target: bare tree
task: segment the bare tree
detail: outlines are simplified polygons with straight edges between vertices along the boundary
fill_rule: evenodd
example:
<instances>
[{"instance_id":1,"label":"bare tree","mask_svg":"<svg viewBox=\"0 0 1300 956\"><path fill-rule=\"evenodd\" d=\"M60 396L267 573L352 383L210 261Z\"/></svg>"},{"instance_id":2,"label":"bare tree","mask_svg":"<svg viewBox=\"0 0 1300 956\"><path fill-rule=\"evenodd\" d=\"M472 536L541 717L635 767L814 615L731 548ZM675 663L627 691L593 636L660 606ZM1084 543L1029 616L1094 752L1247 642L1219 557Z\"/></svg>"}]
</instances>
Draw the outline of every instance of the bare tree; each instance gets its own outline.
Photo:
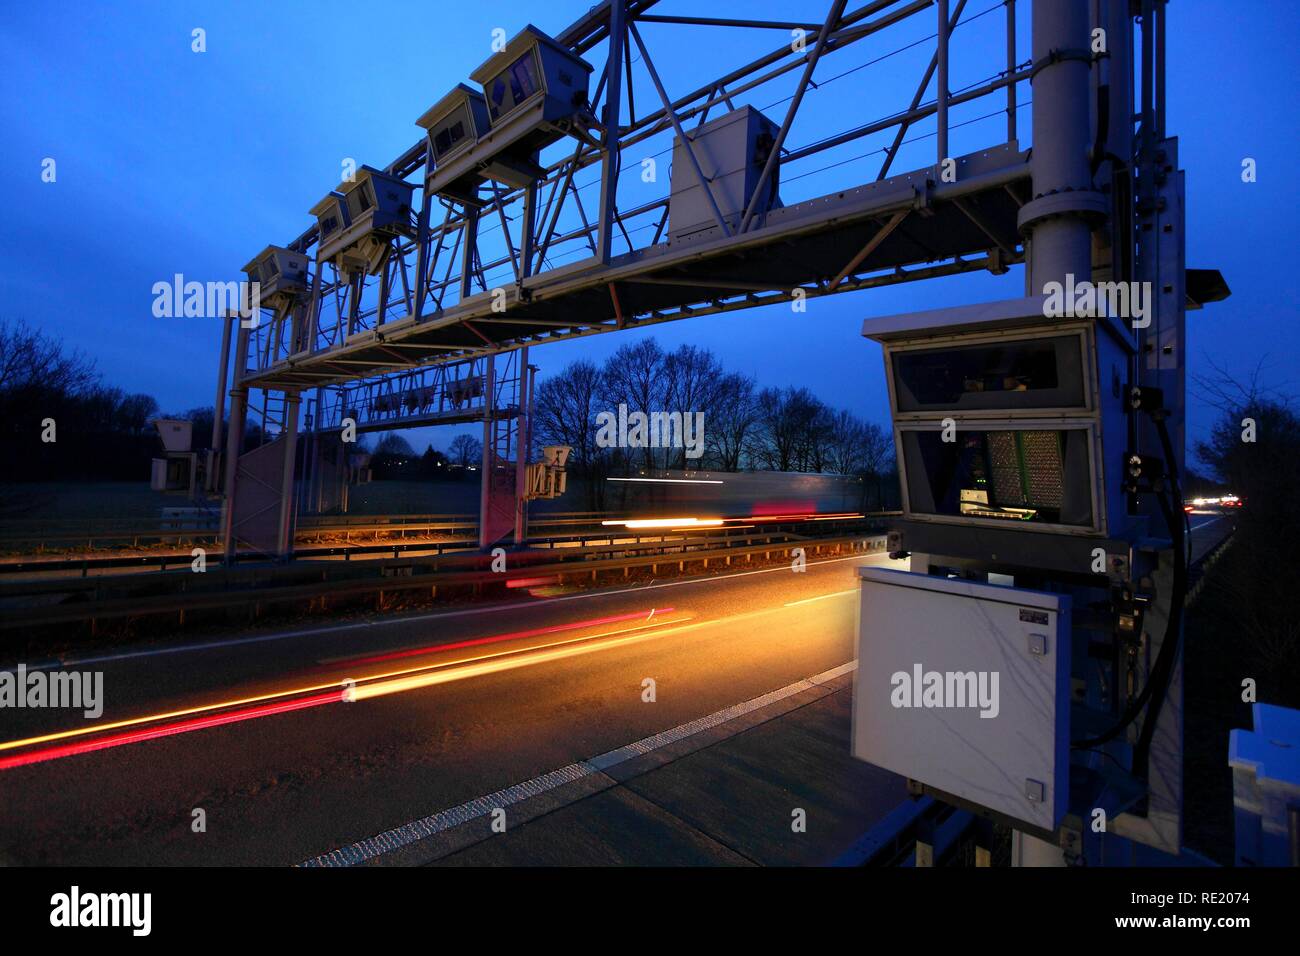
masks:
<instances>
[{"instance_id":1,"label":"bare tree","mask_svg":"<svg viewBox=\"0 0 1300 956\"><path fill-rule=\"evenodd\" d=\"M532 428L535 445L567 445L573 447L569 462L578 469L591 466L597 456L595 417L600 408L601 371L593 362L582 360L569 364L559 373L543 381L537 388Z\"/></svg>"},{"instance_id":2,"label":"bare tree","mask_svg":"<svg viewBox=\"0 0 1300 956\"><path fill-rule=\"evenodd\" d=\"M759 413L753 379L736 373L728 373L720 381L706 423L706 440L709 456L721 470L734 472L739 470L743 456L752 439Z\"/></svg>"},{"instance_id":3,"label":"bare tree","mask_svg":"<svg viewBox=\"0 0 1300 956\"><path fill-rule=\"evenodd\" d=\"M375 455L391 455L399 457L411 458L415 457L416 452L407 439L395 432L387 432L380 438L375 448ZM458 436L467 438L470 436Z\"/></svg>"},{"instance_id":4,"label":"bare tree","mask_svg":"<svg viewBox=\"0 0 1300 956\"><path fill-rule=\"evenodd\" d=\"M483 446L481 441L470 435L462 433L454 438L449 447L448 457L456 465L465 468L480 461L483 454Z\"/></svg>"},{"instance_id":5,"label":"bare tree","mask_svg":"<svg viewBox=\"0 0 1300 956\"><path fill-rule=\"evenodd\" d=\"M599 396L602 385L602 372L592 361L580 360L570 364L559 373L541 382L536 391L532 428L534 445L566 445L572 448L568 466L571 472L585 481L589 507L596 511L604 506L603 479L608 469L609 453L597 445L595 416L603 404Z\"/></svg>"},{"instance_id":6,"label":"bare tree","mask_svg":"<svg viewBox=\"0 0 1300 956\"><path fill-rule=\"evenodd\" d=\"M606 362L600 380L599 396L606 410L616 413L619 404L626 404L628 412L640 411L648 415L653 411L665 409L667 405L668 389L667 358L663 350L654 339L646 339L640 342L621 346ZM647 447L640 450L643 465L648 469L656 468L655 449Z\"/></svg>"},{"instance_id":7,"label":"bare tree","mask_svg":"<svg viewBox=\"0 0 1300 956\"><path fill-rule=\"evenodd\" d=\"M665 409L682 413L683 417L697 413L703 413L705 441L722 395L724 373L720 361L710 350L692 345L683 345L667 355L664 362L665 376ZM687 468L686 448L665 452L665 464Z\"/></svg>"},{"instance_id":8,"label":"bare tree","mask_svg":"<svg viewBox=\"0 0 1300 956\"><path fill-rule=\"evenodd\" d=\"M771 388L763 389L757 396L757 430L751 451L752 460L762 468L780 471L808 470L823 457L824 405L806 388L788 387L782 390Z\"/></svg>"},{"instance_id":9,"label":"bare tree","mask_svg":"<svg viewBox=\"0 0 1300 956\"><path fill-rule=\"evenodd\" d=\"M866 473L866 451L865 444L866 424L846 409L830 412L831 427L827 442L828 470L841 475L859 476Z\"/></svg>"},{"instance_id":10,"label":"bare tree","mask_svg":"<svg viewBox=\"0 0 1300 956\"><path fill-rule=\"evenodd\" d=\"M97 379L93 361L78 352L67 352L60 341L21 322L14 323L0 319L0 395L39 390L48 394L77 395L89 388Z\"/></svg>"}]
</instances>

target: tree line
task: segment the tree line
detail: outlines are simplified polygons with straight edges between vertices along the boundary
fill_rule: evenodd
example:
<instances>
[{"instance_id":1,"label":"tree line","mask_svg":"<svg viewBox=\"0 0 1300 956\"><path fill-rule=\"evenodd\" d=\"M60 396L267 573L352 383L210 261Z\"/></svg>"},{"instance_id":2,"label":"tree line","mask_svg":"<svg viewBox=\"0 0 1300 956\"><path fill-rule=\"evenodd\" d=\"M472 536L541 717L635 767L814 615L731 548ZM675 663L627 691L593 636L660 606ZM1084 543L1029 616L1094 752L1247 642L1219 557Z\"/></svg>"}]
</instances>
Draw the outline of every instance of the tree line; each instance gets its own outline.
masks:
<instances>
[{"instance_id":1,"label":"tree line","mask_svg":"<svg viewBox=\"0 0 1300 956\"><path fill-rule=\"evenodd\" d=\"M67 349L58 338L22 322L0 321L0 483L60 481L148 481L151 460L163 454L157 431L151 422L159 417L192 422L192 449L199 452L211 446L214 411L212 405L164 413L154 397L104 384L93 360L79 351ZM371 453L375 477L428 478L455 476L481 461L482 443L471 435L457 435L445 453L430 447L418 454L400 434L392 432L375 437L374 449L364 436L354 450ZM245 426L243 450L255 449L264 439L259 424L250 417ZM225 427L219 440L224 450L226 431Z\"/></svg>"},{"instance_id":2,"label":"tree line","mask_svg":"<svg viewBox=\"0 0 1300 956\"><path fill-rule=\"evenodd\" d=\"M102 383L92 360L79 352L66 350L60 341L23 323L0 321L0 456L3 482L64 479L137 480L148 477L148 464L157 447L157 433L149 423L158 413L158 403L151 395L127 392Z\"/></svg>"},{"instance_id":3,"label":"tree line","mask_svg":"<svg viewBox=\"0 0 1300 956\"><path fill-rule=\"evenodd\" d=\"M897 496L892 437L881 426L826 404L805 387L759 387L753 378L727 369L711 350L688 344L666 352L654 338L622 346L602 364L580 359L542 382L536 390L533 429L534 445L566 444L574 449L568 462L573 473L593 488L606 477L635 472L680 469L727 471L764 470L861 476L867 480L877 504ZM615 414L621 404L630 412L704 413L704 453L699 459L687 459L686 448L604 447L598 439L598 416L603 412Z\"/></svg>"},{"instance_id":4,"label":"tree line","mask_svg":"<svg viewBox=\"0 0 1300 956\"><path fill-rule=\"evenodd\" d=\"M1300 595L1295 586L1295 546L1300 534L1300 415L1293 397L1261 386L1259 368L1243 381L1218 370L1212 377L1198 379L1199 391L1221 412L1209 439L1196 444L1196 454L1222 484L1222 489L1240 497L1245 505L1230 518L1237 524L1232 547L1207 576L1207 589L1196 609L1219 645L1211 653L1232 655L1241 664L1242 674L1258 680L1259 701L1300 708Z\"/></svg>"}]
</instances>

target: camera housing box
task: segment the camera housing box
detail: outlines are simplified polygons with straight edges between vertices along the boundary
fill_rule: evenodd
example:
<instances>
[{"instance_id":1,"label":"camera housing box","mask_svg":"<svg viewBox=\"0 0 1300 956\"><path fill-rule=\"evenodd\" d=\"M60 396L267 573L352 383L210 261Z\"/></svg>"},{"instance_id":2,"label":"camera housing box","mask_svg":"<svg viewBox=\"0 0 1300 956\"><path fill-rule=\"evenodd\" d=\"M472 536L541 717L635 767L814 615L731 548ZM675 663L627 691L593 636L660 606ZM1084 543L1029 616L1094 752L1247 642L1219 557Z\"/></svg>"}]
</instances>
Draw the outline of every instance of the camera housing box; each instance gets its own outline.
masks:
<instances>
[{"instance_id":1,"label":"camera housing box","mask_svg":"<svg viewBox=\"0 0 1300 956\"><path fill-rule=\"evenodd\" d=\"M590 118L588 94L591 65L530 24L471 74L471 80L481 88L482 93L461 84L416 121L429 132L430 144L426 164L426 192L477 207L483 204L477 187L490 181L514 188L525 188L544 175L538 160L540 151L574 131L590 138L580 127Z\"/></svg>"},{"instance_id":2,"label":"camera housing box","mask_svg":"<svg viewBox=\"0 0 1300 956\"><path fill-rule=\"evenodd\" d=\"M353 273L363 271L376 275L381 271L391 249L391 238L398 236L413 237L415 232L411 204L414 185L369 166L362 166L352 180L342 182L310 210L318 221L317 261L334 260L343 272Z\"/></svg>"},{"instance_id":3,"label":"camera housing box","mask_svg":"<svg viewBox=\"0 0 1300 956\"><path fill-rule=\"evenodd\" d=\"M258 282L260 286L260 298L263 305L274 307L283 303L292 303L308 291L308 257L279 246L269 245L241 269L246 273L250 282Z\"/></svg>"},{"instance_id":4,"label":"camera housing box","mask_svg":"<svg viewBox=\"0 0 1300 956\"><path fill-rule=\"evenodd\" d=\"M905 521L983 529L1011 530L1093 538L1129 538L1135 532L1123 488L1124 449L1128 446L1129 417L1124 403L1134 349L1132 333L1107 316L1048 317L1043 296L868 320L862 334L883 344ZM975 554L988 549L971 541Z\"/></svg>"},{"instance_id":5,"label":"camera housing box","mask_svg":"<svg viewBox=\"0 0 1300 956\"><path fill-rule=\"evenodd\" d=\"M426 130L426 152L425 183L427 192L472 205L482 205L478 193L479 187L486 181L476 167L467 168L456 178L450 178L444 173L458 156L474 149L479 139L490 131L487 103L482 93L464 84L459 84L418 119L416 124Z\"/></svg>"}]
</instances>

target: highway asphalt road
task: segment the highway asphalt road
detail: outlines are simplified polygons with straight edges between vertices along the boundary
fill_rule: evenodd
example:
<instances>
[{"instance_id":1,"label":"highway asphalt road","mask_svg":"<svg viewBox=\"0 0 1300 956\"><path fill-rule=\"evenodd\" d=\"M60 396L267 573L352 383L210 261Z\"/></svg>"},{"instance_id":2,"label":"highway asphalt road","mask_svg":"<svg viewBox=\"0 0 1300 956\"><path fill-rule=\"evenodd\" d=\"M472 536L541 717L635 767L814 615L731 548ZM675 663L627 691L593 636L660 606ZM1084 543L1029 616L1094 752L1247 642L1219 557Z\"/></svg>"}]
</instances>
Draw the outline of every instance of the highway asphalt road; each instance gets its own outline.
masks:
<instances>
[{"instance_id":1,"label":"highway asphalt road","mask_svg":"<svg viewBox=\"0 0 1300 956\"><path fill-rule=\"evenodd\" d=\"M93 722L70 710L5 710L0 739L0 861L19 864L293 864L762 695L853 660L856 565L895 564L882 555L811 562L802 574L785 567L571 594L520 597L516 602L250 635L185 649L158 648L64 663L64 670L103 671L104 713ZM1206 516L1193 516L1194 543L1222 528ZM76 749L106 733L121 744L86 753ZM13 747L49 733L65 736ZM61 755L22 764L30 754ZM654 681L654 701L647 701L646 679ZM207 830L194 832L199 809Z\"/></svg>"},{"instance_id":2,"label":"highway asphalt road","mask_svg":"<svg viewBox=\"0 0 1300 956\"><path fill-rule=\"evenodd\" d=\"M7 862L39 864L291 864L756 697L847 662L854 656L854 565L889 561L879 555L810 563L802 574L786 568L524 600L504 605L390 617L349 626L319 626L193 650L136 652L119 658L67 662L65 669L103 671L105 708L96 722L69 710L6 710L0 744L70 730L75 736L0 751L0 760L77 744L85 727L261 697L235 709L272 708L279 702L333 698L301 709L0 769L0 853ZM204 711L167 717L160 725L179 729L211 715ZM346 679L357 681L355 702L336 699ZM196 808L204 811L207 832L195 833L191 825ZM119 737L160 726L154 722L113 731ZM654 702L645 701L645 679L655 681Z\"/></svg>"}]
</instances>

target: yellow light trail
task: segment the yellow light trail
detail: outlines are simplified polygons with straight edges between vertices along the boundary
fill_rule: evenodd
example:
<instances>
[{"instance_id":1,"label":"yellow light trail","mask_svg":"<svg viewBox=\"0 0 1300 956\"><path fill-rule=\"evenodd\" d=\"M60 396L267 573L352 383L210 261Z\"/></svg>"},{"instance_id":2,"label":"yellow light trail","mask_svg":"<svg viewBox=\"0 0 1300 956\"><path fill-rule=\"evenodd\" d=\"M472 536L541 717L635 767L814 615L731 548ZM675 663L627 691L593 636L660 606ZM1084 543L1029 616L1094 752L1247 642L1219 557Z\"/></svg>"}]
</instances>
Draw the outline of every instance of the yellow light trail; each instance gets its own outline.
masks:
<instances>
[{"instance_id":1,"label":"yellow light trail","mask_svg":"<svg viewBox=\"0 0 1300 956\"><path fill-rule=\"evenodd\" d=\"M715 527L723 524L723 519L715 518L682 517L680 518L663 518L620 520L607 520L600 522L604 526L619 526L631 529L666 528Z\"/></svg>"},{"instance_id":2,"label":"yellow light trail","mask_svg":"<svg viewBox=\"0 0 1300 956\"><path fill-rule=\"evenodd\" d=\"M463 659L416 666L364 677L356 681L344 680L299 687L287 690L104 723L0 743L0 752L206 713L339 688L351 684L350 694L354 700L437 684L565 657L620 644L651 635L640 633L634 638L623 637L611 643L600 643L586 649L574 649L566 646L639 632L657 631L667 625L684 623L694 615L684 614L679 616L650 620L638 625L598 634L574 637L525 649L505 650ZM517 657L519 663L495 658ZM423 682L412 675L423 675ZM425 673L436 670L436 674Z\"/></svg>"}]
</instances>

